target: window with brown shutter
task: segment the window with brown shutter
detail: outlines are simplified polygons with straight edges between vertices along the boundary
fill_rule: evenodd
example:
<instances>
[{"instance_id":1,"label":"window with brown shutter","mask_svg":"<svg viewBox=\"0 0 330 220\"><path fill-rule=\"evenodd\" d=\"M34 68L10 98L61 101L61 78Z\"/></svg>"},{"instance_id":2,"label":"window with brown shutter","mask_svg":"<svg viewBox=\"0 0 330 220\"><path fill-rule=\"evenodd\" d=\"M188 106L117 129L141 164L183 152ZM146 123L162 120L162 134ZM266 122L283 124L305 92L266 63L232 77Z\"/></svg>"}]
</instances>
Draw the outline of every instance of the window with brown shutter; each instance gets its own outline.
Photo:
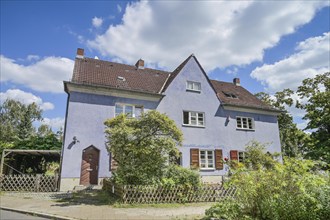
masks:
<instances>
[{"instance_id":1,"label":"window with brown shutter","mask_svg":"<svg viewBox=\"0 0 330 220\"><path fill-rule=\"evenodd\" d=\"M190 164L192 168L198 168L199 166L199 149L190 149Z\"/></svg>"},{"instance_id":2,"label":"window with brown shutter","mask_svg":"<svg viewBox=\"0 0 330 220\"><path fill-rule=\"evenodd\" d=\"M216 149L215 152L215 166L216 170L222 170L223 168L223 157L222 150L220 149Z\"/></svg>"},{"instance_id":3,"label":"window with brown shutter","mask_svg":"<svg viewBox=\"0 0 330 220\"><path fill-rule=\"evenodd\" d=\"M231 150L230 153L230 159L233 160L238 160L238 151L236 150Z\"/></svg>"}]
</instances>

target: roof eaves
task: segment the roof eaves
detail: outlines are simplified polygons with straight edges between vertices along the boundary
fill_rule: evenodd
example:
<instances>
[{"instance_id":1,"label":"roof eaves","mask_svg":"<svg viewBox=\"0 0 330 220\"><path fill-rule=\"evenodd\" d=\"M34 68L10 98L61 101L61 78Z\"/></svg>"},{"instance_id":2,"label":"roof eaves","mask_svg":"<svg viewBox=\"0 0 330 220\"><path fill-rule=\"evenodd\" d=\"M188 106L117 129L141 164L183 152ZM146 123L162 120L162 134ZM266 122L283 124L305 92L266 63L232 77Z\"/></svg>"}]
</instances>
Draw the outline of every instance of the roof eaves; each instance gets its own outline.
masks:
<instances>
[{"instance_id":1,"label":"roof eaves","mask_svg":"<svg viewBox=\"0 0 330 220\"><path fill-rule=\"evenodd\" d=\"M157 92L152 92L140 90L129 89L121 88L110 86L103 85L97 84L84 83L80 83L74 82L64 81L65 91L67 94L68 92L67 84L70 84L80 86L87 86L95 88L113 89L117 90L122 91L136 92L136 93L152 95L159 96L163 97L164 95Z\"/></svg>"},{"instance_id":2,"label":"roof eaves","mask_svg":"<svg viewBox=\"0 0 330 220\"><path fill-rule=\"evenodd\" d=\"M285 111L277 109L270 107L269 108L260 106L243 105L241 104L235 104L222 102L222 105L225 106L239 107L253 109L266 111L270 112L279 113L279 114L285 112Z\"/></svg>"}]
</instances>

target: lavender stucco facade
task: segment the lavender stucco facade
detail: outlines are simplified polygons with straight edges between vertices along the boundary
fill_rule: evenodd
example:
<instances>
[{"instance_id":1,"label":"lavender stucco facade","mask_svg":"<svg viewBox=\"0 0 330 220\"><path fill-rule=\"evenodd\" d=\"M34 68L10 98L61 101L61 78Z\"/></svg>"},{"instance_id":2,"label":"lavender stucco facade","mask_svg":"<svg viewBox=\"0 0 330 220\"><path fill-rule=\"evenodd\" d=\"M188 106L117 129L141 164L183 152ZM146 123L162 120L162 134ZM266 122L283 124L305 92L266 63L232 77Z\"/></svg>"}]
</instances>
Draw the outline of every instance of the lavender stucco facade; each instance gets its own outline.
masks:
<instances>
[{"instance_id":1,"label":"lavender stucco facade","mask_svg":"<svg viewBox=\"0 0 330 220\"><path fill-rule=\"evenodd\" d=\"M278 126L276 113L262 110L237 106L223 106L208 78L195 57L191 57L163 92L154 94L87 85L77 85L70 83L65 84L68 95L67 110L64 141L62 152L60 191L72 190L76 186L81 185L82 171L82 156L86 149L91 146L97 150L99 157L96 168L98 184L101 184L103 178L111 177L111 156L106 147L104 120L115 117L115 107L117 103L142 106L144 112L154 109L167 114L183 132L184 139L183 144L179 149L182 153L181 165L187 168L191 166L191 149L210 150L222 149L222 158L230 158L230 150L244 151L247 143L253 140L268 144L267 152L281 152ZM183 123L183 111L190 111L204 113L203 126L191 126ZM221 180L221 176L227 173L226 165L221 169L199 169L204 181L215 182ZM254 122L254 129L237 129L236 117L245 117L252 118ZM200 83L200 91L190 91L186 89L187 80Z\"/></svg>"}]
</instances>

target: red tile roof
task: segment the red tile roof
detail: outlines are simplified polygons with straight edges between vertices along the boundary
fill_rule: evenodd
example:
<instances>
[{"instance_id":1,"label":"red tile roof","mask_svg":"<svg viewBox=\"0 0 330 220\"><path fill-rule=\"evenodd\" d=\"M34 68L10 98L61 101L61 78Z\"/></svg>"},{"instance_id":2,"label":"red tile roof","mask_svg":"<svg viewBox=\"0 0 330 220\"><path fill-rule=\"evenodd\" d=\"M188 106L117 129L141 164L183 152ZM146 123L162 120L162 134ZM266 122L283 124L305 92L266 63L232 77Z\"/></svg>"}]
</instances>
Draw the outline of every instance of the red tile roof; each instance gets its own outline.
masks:
<instances>
[{"instance_id":1,"label":"red tile roof","mask_svg":"<svg viewBox=\"0 0 330 220\"><path fill-rule=\"evenodd\" d=\"M263 102L244 88L242 86L238 86L233 83L223 82L222 81L210 80L212 85L216 92L218 97L222 104L227 105L229 105L254 108L268 110L277 111L277 110Z\"/></svg>"},{"instance_id":2,"label":"red tile roof","mask_svg":"<svg viewBox=\"0 0 330 220\"><path fill-rule=\"evenodd\" d=\"M72 82L82 84L106 86L114 88L118 88L136 91L159 94L161 91L166 81L170 74L169 72L158 70L148 68L140 69L135 66L128 65L95 59L89 58L76 58L75 63L73 74Z\"/></svg>"},{"instance_id":3,"label":"red tile roof","mask_svg":"<svg viewBox=\"0 0 330 220\"><path fill-rule=\"evenodd\" d=\"M191 57L195 55L190 55L187 59L180 64L172 73L164 71L147 68L140 69L135 66L88 58L76 58L74 68L72 82L74 83L101 86L148 93L160 94L166 90L166 89L173 80L181 71ZM273 111L278 111L264 103L242 87L231 83L213 80L209 80L206 74L204 73L217 95L221 103L225 105L230 105L268 110ZM231 95L233 97L227 97Z\"/></svg>"}]
</instances>

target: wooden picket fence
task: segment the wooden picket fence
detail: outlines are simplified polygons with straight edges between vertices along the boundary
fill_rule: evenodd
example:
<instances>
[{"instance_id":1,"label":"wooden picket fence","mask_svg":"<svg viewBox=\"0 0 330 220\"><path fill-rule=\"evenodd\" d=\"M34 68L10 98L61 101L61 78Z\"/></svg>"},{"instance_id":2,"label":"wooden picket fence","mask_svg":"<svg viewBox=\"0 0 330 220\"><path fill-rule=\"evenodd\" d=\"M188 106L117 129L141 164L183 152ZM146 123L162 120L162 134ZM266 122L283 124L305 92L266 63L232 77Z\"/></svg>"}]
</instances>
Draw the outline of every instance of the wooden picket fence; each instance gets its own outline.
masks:
<instances>
[{"instance_id":1,"label":"wooden picket fence","mask_svg":"<svg viewBox=\"0 0 330 220\"><path fill-rule=\"evenodd\" d=\"M105 179L103 182L103 188L113 194L120 198L123 203L181 203L204 202L216 202L226 197L231 197L235 195L235 189L233 188L226 189L221 185L203 185L196 187L189 187L180 185L172 186L157 186L129 185L122 186L114 184L110 181Z\"/></svg>"},{"instance_id":2,"label":"wooden picket fence","mask_svg":"<svg viewBox=\"0 0 330 220\"><path fill-rule=\"evenodd\" d=\"M1 175L0 178L0 191L15 191L36 192L54 192L58 191L58 182L59 178L58 175L51 176L43 175L44 174L30 175L25 174L23 175Z\"/></svg>"}]
</instances>

